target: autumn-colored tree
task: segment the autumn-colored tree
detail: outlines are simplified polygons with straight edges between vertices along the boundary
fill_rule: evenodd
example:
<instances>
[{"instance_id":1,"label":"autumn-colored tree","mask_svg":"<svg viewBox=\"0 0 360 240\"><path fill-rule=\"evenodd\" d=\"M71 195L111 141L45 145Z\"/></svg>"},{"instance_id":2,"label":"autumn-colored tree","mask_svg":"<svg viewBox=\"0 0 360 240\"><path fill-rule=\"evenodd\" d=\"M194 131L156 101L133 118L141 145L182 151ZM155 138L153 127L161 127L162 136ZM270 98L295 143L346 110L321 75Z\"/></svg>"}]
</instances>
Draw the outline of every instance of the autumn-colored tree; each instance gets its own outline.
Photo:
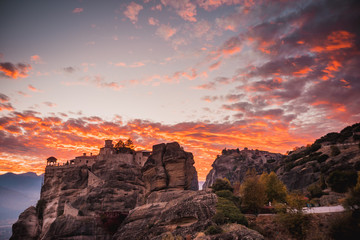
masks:
<instances>
[{"instance_id":1,"label":"autumn-colored tree","mask_svg":"<svg viewBox=\"0 0 360 240\"><path fill-rule=\"evenodd\" d=\"M117 149L125 147L125 143L121 140L119 140L115 145L114 149L115 148Z\"/></svg>"},{"instance_id":2,"label":"autumn-colored tree","mask_svg":"<svg viewBox=\"0 0 360 240\"><path fill-rule=\"evenodd\" d=\"M265 187L265 191L267 199L266 201L268 202L272 202L276 201L277 202L286 202L287 192L286 186L283 183L277 176L274 171L269 174L265 173L263 173L260 177L260 179L262 183L263 183Z\"/></svg>"},{"instance_id":3,"label":"autumn-colored tree","mask_svg":"<svg viewBox=\"0 0 360 240\"><path fill-rule=\"evenodd\" d=\"M243 184L241 185L241 189L242 203L248 210L253 212L258 213L261 207L263 207L266 200L266 196L265 187L262 181L260 181L260 177L255 174L257 173L253 170L249 171L248 171L245 177Z\"/></svg>"},{"instance_id":4,"label":"autumn-colored tree","mask_svg":"<svg viewBox=\"0 0 360 240\"><path fill-rule=\"evenodd\" d=\"M132 140L130 138L128 139L127 139L125 143L125 147L129 148L133 150L135 149L135 147Z\"/></svg>"}]
</instances>

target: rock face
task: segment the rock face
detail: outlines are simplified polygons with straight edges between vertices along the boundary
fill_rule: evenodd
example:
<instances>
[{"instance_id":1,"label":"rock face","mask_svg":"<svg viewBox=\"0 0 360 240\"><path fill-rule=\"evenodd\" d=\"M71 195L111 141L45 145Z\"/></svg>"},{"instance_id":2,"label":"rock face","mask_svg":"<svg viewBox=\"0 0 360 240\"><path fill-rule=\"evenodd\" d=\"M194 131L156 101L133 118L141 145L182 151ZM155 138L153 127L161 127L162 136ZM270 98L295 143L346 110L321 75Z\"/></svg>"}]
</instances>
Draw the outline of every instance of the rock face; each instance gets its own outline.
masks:
<instances>
[{"instance_id":1,"label":"rock face","mask_svg":"<svg viewBox=\"0 0 360 240\"><path fill-rule=\"evenodd\" d=\"M339 133L330 133L318 139L310 146L298 148L294 151L290 152L288 156L284 158L276 173L289 189L303 189L316 182L319 181L321 176L325 179L329 176L331 172L338 170L348 170L353 169L359 171L360 169L360 122L351 126L346 127Z\"/></svg>"},{"instance_id":2,"label":"rock face","mask_svg":"<svg viewBox=\"0 0 360 240\"><path fill-rule=\"evenodd\" d=\"M14 240L33 240L38 239L38 237L40 233L40 226L35 207L32 206L27 209L22 213L20 215L18 221L14 224L12 228L13 234L11 238L9 239Z\"/></svg>"},{"instance_id":3,"label":"rock face","mask_svg":"<svg viewBox=\"0 0 360 240\"><path fill-rule=\"evenodd\" d=\"M138 207L131 211L125 221L125 224L118 230L113 239L145 239L161 240L167 232L171 232L174 236L179 235L183 237L191 237L192 240L195 234L200 231L204 231L212 223L210 218L215 214L216 208L217 196L209 191L171 190L162 190L151 193L146 204Z\"/></svg>"},{"instance_id":4,"label":"rock face","mask_svg":"<svg viewBox=\"0 0 360 240\"><path fill-rule=\"evenodd\" d=\"M222 227L224 231L223 233L214 235L212 236L206 236L206 235L202 233L198 234L194 240L220 240L224 239L231 240L243 239L250 240L263 240L264 238L261 234L256 231L249 229L242 225L236 224L227 224Z\"/></svg>"},{"instance_id":5,"label":"rock face","mask_svg":"<svg viewBox=\"0 0 360 240\"><path fill-rule=\"evenodd\" d=\"M194 162L192 153L185 152L176 141L172 143L155 145L154 144L152 155L150 155L147 161L142 169L143 177L145 183L146 193L149 194L154 191L165 189L197 190L198 190L197 172L194 166L193 167Z\"/></svg>"},{"instance_id":6,"label":"rock face","mask_svg":"<svg viewBox=\"0 0 360 240\"><path fill-rule=\"evenodd\" d=\"M163 230L166 224L170 229L174 226L178 226L186 233L204 228L215 211L216 196L212 193L191 191L198 189L197 175L192 154L183 150L178 143L159 144L153 147L154 151L143 168L133 153L114 151L112 143L105 145L97 156L91 156L92 162L88 164L86 155L80 158L85 164L72 164L60 166L46 166L45 175L40 198L43 203L43 213L39 221L38 214L33 206L20 215L19 221L15 224L12 239L111 239L115 232L120 229L116 236L132 236L134 232L128 232L134 230L131 226L147 226L150 222L157 226L156 231ZM142 232L136 229L140 234L146 234L147 228L142 228ZM122 228L121 225L126 217L126 224ZM132 237L126 238L119 237L119 239L133 239ZM131 212L131 216L125 217ZM158 233L152 236L157 237Z\"/></svg>"},{"instance_id":7,"label":"rock face","mask_svg":"<svg viewBox=\"0 0 360 240\"><path fill-rule=\"evenodd\" d=\"M242 182L248 170L254 169L260 174L264 171L271 171L275 170L283 156L282 154L266 152L267 151L251 150L246 148L242 150L229 149L231 150L223 150L222 155L217 157L212 165L212 168L206 178L203 188L208 188L214 183L217 178L226 178L233 184L236 182Z\"/></svg>"},{"instance_id":8,"label":"rock face","mask_svg":"<svg viewBox=\"0 0 360 240\"><path fill-rule=\"evenodd\" d=\"M336 170L347 170L352 169L360 171L360 122L351 126L345 128L339 133L330 133L317 140L310 146L298 148L294 151L290 151L288 155L284 155L255 150L251 150L245 149L241 151L235 150L224 150L221 156L217 157L212 166L213 167L207 176L203 188L207 188L211 186L217 178L228 178L231 183L242 182L247 170L253 168L260 174L265 171L266 172L274 171L284 183L287 186L288 190L305 189L310 185L319 181L322 176L325 180L330 173Z\"/></svg>"},{"instance_id":9,"label":"rock face","mask_svg":"<svg viewBox=\"0 0 360 240\"><path fill-rule=\"evenodd\" d=\"M54 233L57 237L61 237L63 233L69 236L77 236L82 237L90 235L94 236L103 237L110 234L103 230L95 231L100 223L95 221L90 223L86 217L93 219L98 218L100 213L113 212L119 212L126 214L135 207L137 202L141 200L144 189L144 184L142 180L140 166L128 160L130 154L120 154L113 157L109 156L107 159L96 161L91 168L86 165L63 168L46 168L44 183L41 194L41 199L46 200L46 207L44 212L41 236L45 236L45 239L51 239ZM80 231L73 226L83 226L84 231ZM96 228L88 226L97 226Z\"/></svg>"}]
</instances>

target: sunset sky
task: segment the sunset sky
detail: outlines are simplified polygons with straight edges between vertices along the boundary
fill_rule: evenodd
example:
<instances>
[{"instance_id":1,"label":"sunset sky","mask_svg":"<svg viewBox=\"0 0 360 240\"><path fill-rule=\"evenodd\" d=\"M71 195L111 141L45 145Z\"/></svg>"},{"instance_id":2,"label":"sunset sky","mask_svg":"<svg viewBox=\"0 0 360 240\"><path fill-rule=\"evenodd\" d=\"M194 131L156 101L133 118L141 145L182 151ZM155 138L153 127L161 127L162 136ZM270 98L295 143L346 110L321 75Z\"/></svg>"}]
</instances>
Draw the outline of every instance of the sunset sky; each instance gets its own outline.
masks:
<instances>
[{"instance_id":1,"label":"sunset sky","mask_svg":"<svg viewBox=\"0 0 360 240\"><path fill-rule=\"evenodd\" d=\"M0 174L7 172L44 172L46 157L54 156L63 162L85 152L97 154L105 139L124 140L130 137L139 149L150 149L156 143L177 141L188 151L193 152L200 181L204 179L214 160L223 148L251 148L283 153L296 147L308 144L326 133L340 130L344 127L360 121L360 0L334 0L177 0L101 1L91 0L35 1L1 0L0 8Z\"/></svg>"}]
</instances>

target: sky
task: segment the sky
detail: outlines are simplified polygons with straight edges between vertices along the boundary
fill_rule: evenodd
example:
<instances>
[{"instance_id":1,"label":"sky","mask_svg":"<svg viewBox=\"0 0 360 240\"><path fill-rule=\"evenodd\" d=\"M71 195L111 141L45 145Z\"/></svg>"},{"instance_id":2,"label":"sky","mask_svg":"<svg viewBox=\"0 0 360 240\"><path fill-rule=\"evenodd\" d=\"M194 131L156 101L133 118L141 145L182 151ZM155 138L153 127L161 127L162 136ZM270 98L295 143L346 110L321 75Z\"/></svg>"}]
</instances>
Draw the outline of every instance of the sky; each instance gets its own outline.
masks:
<instances>
[{"instance_id":1,"label":"sky","mask_svg":"<svg viewBox=\"0 0 360 240\"><path fill-rule=\"evenodd\" d=\"M62 163L85 152L97 154L105 139L120 140L131 138L138 149L150 149L154 144L177 141L188 151L192 152L200 180L204 180L214 160L223 148L250 148L282 153L310 143L328 132L333 132L360 121L360 57L359 53L360 35L360 2L347 0L177 0L101 1L91 0L35 1L1 0L0 8L0 173L44 172L47 157L54 156Z\"/></svg>"}]
</instances>

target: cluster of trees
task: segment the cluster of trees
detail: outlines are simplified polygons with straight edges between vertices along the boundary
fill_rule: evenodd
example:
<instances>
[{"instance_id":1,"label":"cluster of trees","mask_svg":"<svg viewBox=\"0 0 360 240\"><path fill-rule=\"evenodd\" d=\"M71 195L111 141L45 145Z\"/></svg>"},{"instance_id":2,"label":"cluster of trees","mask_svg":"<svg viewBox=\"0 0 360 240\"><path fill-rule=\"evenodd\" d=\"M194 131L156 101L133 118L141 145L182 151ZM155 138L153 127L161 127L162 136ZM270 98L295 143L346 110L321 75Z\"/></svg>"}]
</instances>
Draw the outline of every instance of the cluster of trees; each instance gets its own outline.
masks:
<instances>
[{"instance_id":1,"label":"cluster of trees","mask_svg":"<svg viewBox=\"0 0 360 240\"><path fill-rule=\"evenodd\" d=\"M123 153L132 152L136 149L135 148L133 141L129 138L124 143L121 139L115 144L114 148L117 154L118 153Z\"/></svg>"},{"instance_id":2,"label":"cluster of trees","mask_svg":"<svg viewBox=\"0 0 360 240\"><path fill-rule=\"evenodd\" d=\"M242 200L242 204L245 209L250 212L257 213L261 210L265 204L270 203L285 203L287 199L287 191L286 187L280 180L274 172L269 173L271 174L264 173L260 176L256 174L255 170L249 170L246 175L244 181L241 185L237 185L237 191Z\"/></svg>"},{"instance_id":3,"label":"cluster of trees","mask_svg":"<svg viewBox=\"0 0 360 240\"><path fill-rule=\"evenodd\" d=\"M254 213L257 214L261 212L267 204L271 203L275 208L275 210L278 214L277 221L289 231L294 237L303 236L307 226L307 217L301 212L306 203L306 197L300 193L288 193L286 187L277 176L274 172L257 175L254 170L248 171L242 184L236 183L233 187L226 178L222 179L217 179L212 186L212 188L219 198L216 209L216 213L213 219L217 226L211 226L208 230L208 234L215 234L221 232L221 225L230 222L236 222L247 226L248 222L242 212Z\"/></svg>"}]
</instances>

